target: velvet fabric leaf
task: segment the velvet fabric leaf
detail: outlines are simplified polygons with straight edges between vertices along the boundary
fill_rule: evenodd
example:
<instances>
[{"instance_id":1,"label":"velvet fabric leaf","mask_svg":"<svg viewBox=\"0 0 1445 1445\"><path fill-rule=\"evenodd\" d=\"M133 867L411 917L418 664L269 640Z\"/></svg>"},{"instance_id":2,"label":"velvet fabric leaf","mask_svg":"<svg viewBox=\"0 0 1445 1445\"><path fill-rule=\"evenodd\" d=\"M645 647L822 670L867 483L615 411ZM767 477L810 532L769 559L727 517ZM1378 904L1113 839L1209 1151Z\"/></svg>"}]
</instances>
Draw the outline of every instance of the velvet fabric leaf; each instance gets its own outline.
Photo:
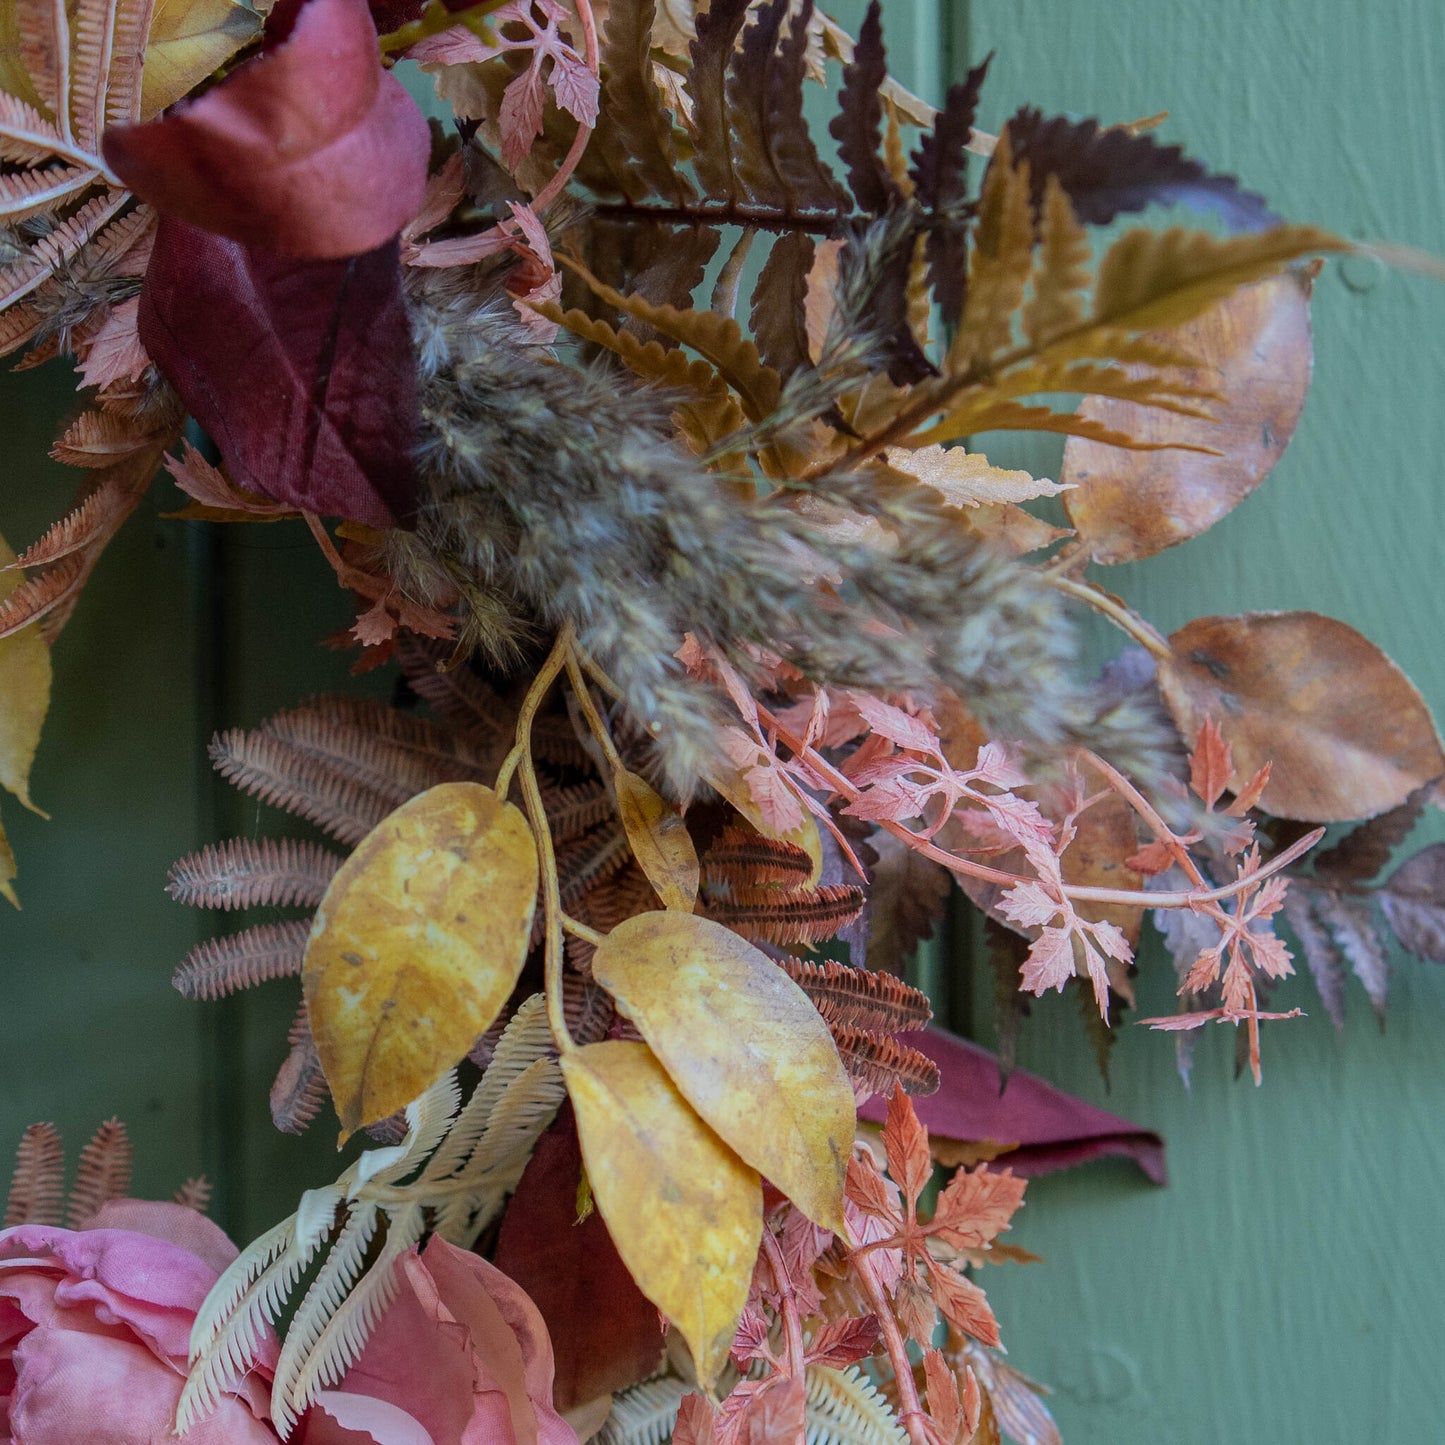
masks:
<instances>
[{"instance_id":1,"label":"velvet fabric leaf","mask_svg":"<svg viewBox=\"0 0 1445 1445\"><path fill-rule=\"evenodd\" d=\"M356 258L310 262L239 244L172 218L162 218L142 295L139 320L142 342L190 412L215 441L237 486L305 510L382 528L405 523L413 510L416 484L411 458L417 412L415 366L401 289L398 241L394 239Z\"/></svg>"},{"instance_id":2,"label":"velvet fabric leaf","mask_svg":"<svg viewBox=\"0 0 1445 1445\"><path fill-rule=\"evenodd\" d=\"M1002 1092L997 1058L985 1049L935 1026L911 1036L909 1041L938 1063L941 1079L940 1089L930 1096L912 1101L918 1118L934 1140L1015 1145L999 1162L1025 1179L1113 1154L1131 1158L1154 1184L1166 1183L1164 1142L1159 1135L1053 1088L1040 1078L1021 1070L1012 1071ZM881 1124L887 1115L887 1101L874 1096L859 1108L859 1118Z\"/></svg>"},{"instance_id":3,"label":"velvet fabric leaf","mask_svg":"<svg viewBox=\"0 0 1445 1445\"><path fill-rule=\"evenodd\" d=\"M369 253L400 231L421 206L431 143L426 120L398 80L382 68L367 0L305 0L286 38L237 70L216 88L147 125L108 128L104 142L106 161L125 185L166 213L248 245L308 258L327 259Z\"/></svg>"}]
</instances>

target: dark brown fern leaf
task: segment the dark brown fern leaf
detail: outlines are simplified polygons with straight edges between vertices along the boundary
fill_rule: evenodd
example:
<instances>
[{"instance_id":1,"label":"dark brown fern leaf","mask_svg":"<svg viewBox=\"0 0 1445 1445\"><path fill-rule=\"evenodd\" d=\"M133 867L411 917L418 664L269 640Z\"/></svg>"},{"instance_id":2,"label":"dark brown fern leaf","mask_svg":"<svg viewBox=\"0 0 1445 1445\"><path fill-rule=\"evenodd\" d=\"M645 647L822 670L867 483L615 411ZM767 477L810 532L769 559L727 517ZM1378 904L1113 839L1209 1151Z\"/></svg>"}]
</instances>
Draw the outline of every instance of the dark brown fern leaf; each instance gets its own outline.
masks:
<instances>
[{"instance_id":1,"label":"dark brown fern leaf","mask_svg":"<svg viewBox=\"0 0 1445 1445\"><path fill-rule=\"evenodd\" d=\"M792 232L775 242L754 288L750 319L754 339L764 362L775 369L785 380L812 363L806 329L806 305L808 277L814 261L815 247L812 238L802 232Z\"/></svg>"},{"instance_id":2,"label":"dark brown fern leaf","mask_svg":"<svg viewBox=\"0 0 1445 1445\"><path fill-rule=\"evenodd\" d=\"M865 900L861 889L847 885L826 885L781 896L773 890L745 890L730 898L718 897L709 901L707 915L754 942L765 942L781 947L798 944L812 946L836 935L860 914Z\"/></svg>"},{"instance_id":3,"label":"dark brown fern leaf","mask_svg":"<svg viewBox=\"0 0 1445 1445\"><path fill-rule=\"evenodd\" d=\"M564 979L564 1010L569 1034L577 1044L599 1042L608 1036L616 1015L611 998L605 991L587 979L569 974Z\"/></svg>"},{"instance_id":4,"label":"dark brown fern leaf","mask_svg":"<svg viewBox=\"0 0 1445 1445\"><path fill-rule=\"evenodd\" d=\"M815 962L784 956L775 961L807 994L829 1026L846 1025L865 1030L891 1033L913 1031L925 1027L932 1017L931 1004L925 994L891 974L873 972L831 960Z\"/></svg>"},{"instance_id":5,"label":"dark brown fern leaf","mask_svg":"<svg viewBox=\"0 0 1445 1445\"><path fill-rule=\"evenodd\" d=\"M494 775L511 740L510 728L497 724L495 736L479 742L476 729L430 719L375 700L343 694L325 694L268 719L262 728L278 736L311 741L313 746L325 748L325 738L316 736L317 727L330 727L375 738L399 757L428 766L446 778L488 780Z\"/></svg>"},{"instance_id":6,"label":"dark brown fern leaf","mask_svg":"<svg viewBox=\"0 0 1445 1445\"><path fill-rule=\"evenodd\" d=\"M509 737L511 717L498 695L465 665L449 666L449 647L404 631L398 636L396 656L408 685L444 721L461 725L467 732L495 740Z\"/></svg>"},{"instance_id":7,"label":"dark brown fern leaf","mask_svg":"<svg viewBox=\"0 0 1445 1445\"><path fill-rule=\"evenodd\" d=\"M288 1030L289 1053L279 1069L270 1090L269 1101L273 1123L279 1131L291 1134L301 1134L330 1098L329 1092L303 1000Z\"/></svg>"},{"instance_id":8,"label":"dark brown fern leaf","mask_svg":"<svg viewBox=\"0 0 1445 1445\"><path fill-rule=\"evenodd\" d=\"M60 1225L62 1218L65 1160L61 1137L53 1124L43 1122L29 1125L19 1142L3 1224L7 1228L23 1224Z\"/></svg>"},{"instance_id":9,"label":"dark brown fern leaf","mask_svg":"<svg viewBox=\"0 0 1445 1445\"><path fill-rule=\"evenodd\" d=\"M290 840L235 838L207 847L178 861L169 871L167 891L175 901L192 906L230 910L262 906L318 906L344 859L316 843Z\"/></svg>"},{"instance_id":10,"label":"dark brown fern leaf","mask_svg":"<svg viewBox=\"0 0 1445 1445\"><path fill-rule=\"evenodd\" d=\"M612 820L588 834L558 849L557 860L561 897L564 906L571 907L588 891L626 866L632 857L626 835L619 821Z\"/></svg>"},{"instance_id":11,"label":"dark brown fern leaf","mask_svg":"<svg viewBox=\"0 0 1445 1445\"><path fill-rule=\"evenodd\" d=\"M887 77L886 53L882 36L880 0L872 0L858 34L853 59L844 69L838 112L828 129L839 145L839 156L845 166L848 184L859 207L877 217L901 203L902 195L881 154L883 107L879 91Z\"/></svg>"},{"instance_id":12,"label":"dark brown fern leaf","mask_svg":"<svg viewBox=\"0 0 1445 1445\"><path fill-rule=\"evenodd\" d=\"M213 1192L213 1185L203 1174L186 1179L173 1195L174 1202L203 1215L207 1212Z\"/></svg>"},{"instance_id":13,"label":"dark brown fern leaf","mask_svg":"<svg viewBox=\"0 0 1445 1445\"><path fill-rule=\"evenodd\" d=\"M853 1080L879 1096L888 1097L897 1086L913 1096L935 1093L941 1080L935 1062L916 1048L900 1043L891 1034L858 1029L848 1025L829 1026L845 1069Z\"/></svg>"},{"instance_id":14,"label":"dark brown fern leaf","mask_svg":"<svg viewBox=\"0 0 1445 1445\"><path fill-rule=\"evenodd\" d=\"M282 740L258 731L231 729L214 736L208 752L221 775L244 792L314 823L340 842L355 845L396 806L367 787L342 775L337 768Z\"/></svg>"},{"instance_id":15,"label":"dark brown fern leaf","mask_svg":"<svg viewBox=\"0 0 1445 1445\"><path fill-rule=\"evenodd\" d=\"M70 1229L81 1229L110 1200L125 1197L130 1187L132 1164L132 1147L125 1127L118 1119L112 1118L101 1126L81 1151L76 1178L67 1202L66 1223Z\"/></svg>"},{"instance_id":16,"label":"dark brown fern leaf","mask_svg":"<svg viewBox=\"0 0 1445 1445\"><path fill-rule=\"evenodd\" d=\"M695 36L690 48L691 65L685 84L693 103L693 125L696 149L693 161L698 180L708 200L735 201L739 199L739 186L733 158L733 125L727 97L727 78L736 43L748 14L750 0L714 0L705 13L697 14Z\"/></svg>"},{"instance_id":17,"label":"dark brown fern leaf","mask_svg":"<svg viewBox=\"0 0 1445 1445\"><path fill-rule=\"evenodd\" d=\"M1332 846L1314 857L1314 871L1318 877L1334 884L1361 884L1375 878L1389 862L1394 849L1404 842L1415 826L1431 793L1432 784L1414 792L1398 807L1358 825Z\"/></svg>"},{"instance_id":18,"label":"dark brown fern leaf","mask_svg":"<svg viewBox=\"0 0 1445 1445\"><path fill-rule=\"evenodd\" d=\"M543 804L554 841L559 844L573 841L613 816L613 806L601 782L590 781L572 786L544 786L542 790Z\"/></svg>"},{"instance_id":19,"label":"dark brown fern leaf","mask_svg":"<svg viewBox=\"0 0 1445 1445\"><path fill-rule=\"evenodd\" d=\"M572 910L577 918L599 932L606 933L637 914L659 908L659 900L642 870L632 859L616 873L603 879L579 897ZM568 962L584 977L590 978L594 946L586 940L569 935L566 944Z\"/></svg>"},{"instance_id":20,"label":"dark brown fern leaf","mask_svg":"<svg viewBox=\"0 0 1445 1445\"><path fill-rule=\"evenodd\" d=\"M706 852L702 861L705 880L710 886L737 890L775 887L791 891L804 886L812 872L812 861L805 850L783 840L768 838L744 827L728 826Z\"/></svg>"},{"instance_id":21,"label":"dark brown fern leaf","mask_svg":"<svg viewBox=\"0 0 1445 1445\"><path fill-rule=\"evenodd\" d=\"M274 924L261 924L233 935L206 940L194 948L173 975L172 984L186 999L212 1001L239 990L283 977L300 976L313 920L306 919Z\"/></svg>"}]
</instances>

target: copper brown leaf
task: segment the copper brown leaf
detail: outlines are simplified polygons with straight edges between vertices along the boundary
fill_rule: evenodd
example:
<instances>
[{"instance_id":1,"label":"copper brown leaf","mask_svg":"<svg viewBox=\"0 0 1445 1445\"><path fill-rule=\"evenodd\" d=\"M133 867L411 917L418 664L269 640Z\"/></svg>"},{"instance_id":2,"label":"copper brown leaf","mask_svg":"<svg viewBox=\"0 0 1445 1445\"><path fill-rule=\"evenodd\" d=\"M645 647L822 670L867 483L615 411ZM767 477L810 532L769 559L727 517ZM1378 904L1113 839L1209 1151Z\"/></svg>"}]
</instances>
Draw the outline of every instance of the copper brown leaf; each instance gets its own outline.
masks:
<instances>
[{"instance_id":1,"label":"copper brown leaf","mask_svg":"<svg viewBox=\"0 0 1445 1445\"><path fill-rule=\"evenodd\" d=\"M1068 515L1095 562L1118 563L1147 557L1205 531L1253 491L1275 466L1292 436L1310 384L1312 364L1309 311L1311 279L1307 273L1292 271L1238 291L1193 322L1153 337L1160 344L1198 358L1198 368L1184 368L1183 377L1202 392L1217 391L1213 419L1180 415L1134 402L1101 396L1085 398L1080 414L1140 441L1176 444L1179 450L1131 452L1076 435L1066 445L1061 482L1074 488L1064 495Z\"/></svg>"},{"instance_id":2,"label":"copper brown leaf","mask_svg":"<svg viewBox=\"0 0 1445 1445\"><path fill-rule=\"evenodd\" d=\"M1183 737L1195 737L1206 718L1216 717L1233 754L1235 791L1268 761L1273 768L1259 803L1278 817L1318 823L1368 818L1400 805L1414 790L1445 772L1445 758L1432 716L1415 686L1380 649L1345 623L1308 611L1245 614L1197 619L1170 636L1170 656L1159 664L1159 681L1167 705Z\"/></svg>"}]
</instances>

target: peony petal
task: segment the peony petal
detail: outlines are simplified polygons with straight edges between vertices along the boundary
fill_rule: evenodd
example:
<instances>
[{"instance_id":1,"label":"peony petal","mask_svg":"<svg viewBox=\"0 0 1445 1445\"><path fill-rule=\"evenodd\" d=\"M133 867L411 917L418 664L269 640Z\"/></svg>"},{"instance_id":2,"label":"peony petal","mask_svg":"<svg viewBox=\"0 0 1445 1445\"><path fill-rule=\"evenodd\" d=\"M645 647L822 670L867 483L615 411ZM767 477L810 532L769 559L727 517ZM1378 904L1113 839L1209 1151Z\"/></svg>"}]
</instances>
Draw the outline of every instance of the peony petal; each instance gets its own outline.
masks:
<instances>
[{"instance_id":1,"label":"peony petal","mask_svg":"<svg viewBox=\"0 0 1445 1445\"><path fill-rule=\"evenodd\" d=\"M53 1330L33 1330L14 1351L17 1379L11 1403L11 1427L15 1440L40 1445L154 1445L169 1438L184 1379L181 1372L157 1360L145 1347L134 1342ZM187 1445L276 1445L276 1433L234 1398L225 1398L208 1418L186 1434Z\"/></svg>"},{"instance_id":2,"label":"peony petal","mask_svg":"<svg viewBox=\"0 0 1445 1445\"><path fill-rule=\"evenodd\" d=\"M384 1400L345 1391L323 1391L318 1396L297 1441L297 1445L439 1445L430 1432L408 1412Z\"/></svg>"},{"instance_id":3,"label":"peony petal","mask_svg":"<svg viewBox=\"0 0 1445 1445\"><path fill-rule=\"evenodd\" d=\"M106 161L127 186L166 213L240 242L301 257L329 259L369 252L397 234L420 207L427 176L431 137L425 119L400 82L382 68L367 0L306 0L284 40L240 68L214 89L147 125L107 128L104 144Z\"/></svg>"},{"instance_id":4,"label":"peony petal","mask_svg":"<svg viewBox=\"0 0 1445 1445\"><path fill-rule=\"evenodd\" d=\"M172 1243L198 1257L219 1275L237 1256L239 1251L217 1224L194 1209L174 1202L118 1199L105 1202L99 1211L81 1228L124 1230Z\"/></svg>"}]
</instances>

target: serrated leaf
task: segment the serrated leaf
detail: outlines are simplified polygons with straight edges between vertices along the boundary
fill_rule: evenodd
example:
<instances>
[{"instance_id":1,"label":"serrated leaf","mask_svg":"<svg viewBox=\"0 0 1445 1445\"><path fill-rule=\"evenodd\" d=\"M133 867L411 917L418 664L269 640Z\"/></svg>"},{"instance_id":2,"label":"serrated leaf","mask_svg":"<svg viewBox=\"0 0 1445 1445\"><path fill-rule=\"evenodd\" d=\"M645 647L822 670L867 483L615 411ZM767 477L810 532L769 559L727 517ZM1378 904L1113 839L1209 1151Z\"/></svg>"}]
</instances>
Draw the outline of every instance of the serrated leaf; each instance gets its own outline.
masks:
<instances>
[{"instance_id":1,"label":"serrated leaf","mask_svg":"<svg viewBox=\"0 0 1445 1445\"><path fill-rule=\"evenodd\" d=\"M260 37L261 16L232 0L156 0L150 26L143 69L140 119L146 122L187 94L244 47Z\"/></svg>"},{"instance_id":2,"label":"serrated leaf","mask_svg":"<svg viewBox=\"0 0 1445 1445\"><path fill-rule=\"evenodd\" d=\"M1401 804L1412 792L1445 772L1445 758L1430 712L1414 685L1380 649L1346 624L1310 611L1245 614L1197 619L1169 637L1171 656L1159 664L1158 679L1169 710L1184 737L1193 738L1207 718L1214 717L1233 752L1235 792L1267 762L1273 765L1259 804L1277 817L1314 822L1333 822L1371 817Z\"/></svg>"},{"instance_id":3,"label":"serrated leaf","mask_svg":"<svg viewBox=\"0 0 1445 1445\"><path fill-rule=\"evenodd\" d=\"M44 720L49 707L52 680L50 652L38 628L32 626L0 639L0 785L20 800L27 808L33 808L29 795L29 779ZM0 536L0 606L26 583L22 570L8 570L17 558Z\"/></svg>"},{"instance_id":4,"label":"serrated leaf","mask_svg":"<svg viewBox=\"0 0 1445 1445\"><path fill-rule=\"evenodd\" d=\"M857 36L853 57L844 68L838 114L830 123L829 132L838 143L839 156L845 166L848 184L859 206L870 214L880 215L901 199L901 192L880 155L883 109L879 90L887 78L886 52L883 44L880 0L872 0Z\"/></svg>"},{"instance_id":5,"label":"serrated leaf","mask_svg":"<svg viewBox=\"0 0 1445 1445\"><path fill-rule=\"evenodd\" d=\"M763 1227L761 1180L695 1113L650 1049L640 1042L606 1041L567 1051L560 1062L576 1115L580 1144L592 1193L618 1251L640 1289L683 1332L704 1386L710 1387L725 1363L748 1292Z\"/></svg>"},{"instance_id":6,"label":"serrated leaf","mask_svg":"<svg viewBox=\"0 0 1445 1445\"><path fill-rule=\"evenodd\" d=\"M1388 922L1403 946L1418 957L1437 963L1445 963L1445 844L1435 843L1415 854L1392 873L1379 894L1379 900Z\"/></svg>"},{"instance_id":7,"label":"serrated leaf","mask_svg":"<svg viewBox=\"0 0 1445 1445\"><path fill-rule=\"evenodd\" d=\"M1316 855L1313 860L1316 875L1333 883L1364 883L1376 877L1388 863L1394 849L1405 841L1420 817L1427 799L1428 788L1421 788L1398 807L1354 828L1331 847Z\"/></svg>"},{"instance_id":8,"label":"serrated leaf","mask_svg":"<svg viewBox=\"0 0 1445 1445\"><path fill-rule=\"evenodd\" d=\"M619 813L634 857L666 908L691 913L696 902L699 886L699 864L696 851L682 816L641 777L627 770L614 775Z\"/></svg>"},{"instance_id":9,"label":"serrated leaf","mask_svg":"<svg viewBox=\"0 0 1445 1445\"><path fill-rule=\"evenodd\" d=\"M754 288L750 319L753 335L763 360L785 378L811 363L806 324L806 305L809 274L814 264L815 243L806 233L796 231L783 236L773 246Z\"/></svg>"},{"instance_id":10,"label":"serrated leaf","mask_svg":"<svg viewBox=\"0 0 1445 1445\"><path fill-rule=\"evenodd\" d=\"M726 93L726 77L736 41L748 16L748 0L717 0L695 19L695 37L690 48L691 64L685 87L693 102L693 116L697 145L694 165L705 194L711 199L732 200L737 197L737 182L732 155L733 129Z\"/></svg>"},{"instance_id":11,"label":"serrated leaf","mask_svg":"<svg viewBox=\"0 0 1445 1445\"><path fill-rule=\"evenodd\" d=\"M759 950L719 923L692 914L651 912L628 919L604 938L593 955L593 975L640 1031L690 1104L736 1152L780 1189L810 1219L825 1228L841 1230L843 1181L855 1124L854 1096L828 1029L804 991Z\"/></svg>"},{"instance_id":12,"label":"serrated leaf","mask_svg":"<svg viewBox=\"0 0 1445 1445\"><path fill-rule=\"evenodd\" d=\"M496 1017L515 985L527 953L537 890L537 861L534 841L521 812L478 783L445 783L420 794L388 816L364 838L333 880L318 912L307 951L303 978L310 1022L339 1117L346 1133L389 1116L424 1091L461 1057Z\"/></svg>"},{"instance_id":13,"label":"serrated leaf","mask_svg":"<svg viewBox=\"0 0 1445 1445\"><path fill-rule=\"evenodd\" d=\"M1061 480L1073 487L1064 500L1069 517L1096 563L1135 561L1202 533L1234 508L1272 471L1291 438L1304 405L1312 370L1309 306L1311 277L1292 272L1238 291L1186 326L1155 336L1160 343L1197 355L1199 364L1182 375L1201 390L1218 392L1211 419L1181 416L1127 400L1091 396L1082 403L1080 414L1138 439L1211 448L1214 452L1178 449L1157 454L1124 451L1082 438L1069 440Z\"/></svg>"}]
</instances>

